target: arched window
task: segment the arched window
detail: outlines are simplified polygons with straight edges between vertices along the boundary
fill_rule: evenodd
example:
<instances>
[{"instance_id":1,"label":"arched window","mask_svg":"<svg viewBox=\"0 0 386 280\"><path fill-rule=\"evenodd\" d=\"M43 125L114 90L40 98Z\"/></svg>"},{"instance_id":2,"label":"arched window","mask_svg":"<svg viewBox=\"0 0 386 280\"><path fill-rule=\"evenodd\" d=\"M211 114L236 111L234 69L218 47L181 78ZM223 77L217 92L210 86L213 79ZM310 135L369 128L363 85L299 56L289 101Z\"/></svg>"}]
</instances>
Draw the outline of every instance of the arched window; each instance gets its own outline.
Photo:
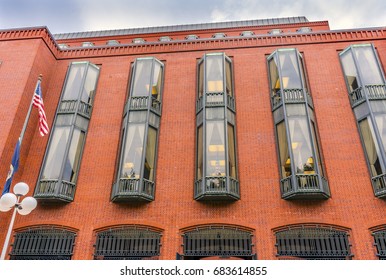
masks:
<instances>
[{"instance_id":1,"label":"arched window","mask_svg":"<svg viewBox=\"0 0 386 280\"><path fill-rule=\"evenodd\" d=\"M161 233L145 227L127 226L116 228L112 228L101 231L96 234L96 239L94 259L105 260L130 260L153 259L157 259L160 253L160 245Z\"/></svg>"},{"instance_id":2,"label":"arched window","mask_svg":"<svg viewBox=\"0 0 386 280\"><path fill-rule=\"evenodd\" d=\"M48 226L44 226L40 227L34 227L16 233L15 238L10 255L10 260L70 260L73 254L73 249L74 249L76 233L72 231L63 228Z\"/></svg>"},{"instance_id":3,"label":"arched window","mask_svg":"<svg viewBox=\"0 0 386 280\"><path fill-rule=\"evenodd\" d=\"M231 258L252 259L256 257L253 253L252 248L253 247L252 240L252 233L249 231L235 227L225 226L207 226L203 227L198 227L192 230L187 231L183 233L183 258L187 260L201 259L211 257Z\"/></svg>"},{"instance_id":4,"label":"arched window","mask_svg":"<svg viewBox=\"0 0 386 280\"><path fill-rule=\"evenodd\" d=\"M348 234L346 231L329 227L326 227L306 225L302 226L289 227L275 231L277 251L277 256L282 258L291 257L302 259L333 259L331 260L340 259L347 259L351 258L350 244L348 238Z\"/></svg>"}]
</instances>

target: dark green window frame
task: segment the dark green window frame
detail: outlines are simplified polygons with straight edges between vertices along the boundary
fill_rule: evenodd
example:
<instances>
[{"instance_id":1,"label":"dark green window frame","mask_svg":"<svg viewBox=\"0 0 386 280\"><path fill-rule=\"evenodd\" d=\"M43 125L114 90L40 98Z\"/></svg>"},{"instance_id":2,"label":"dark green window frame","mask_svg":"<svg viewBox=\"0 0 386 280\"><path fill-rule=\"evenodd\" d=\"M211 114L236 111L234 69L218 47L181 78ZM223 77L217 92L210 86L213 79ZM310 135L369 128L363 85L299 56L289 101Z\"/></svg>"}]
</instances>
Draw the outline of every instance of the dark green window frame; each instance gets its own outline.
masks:
<instances>
[{"instance_id":1,"label":"dark green window frame","mask_svg":"<svg viewBox=\"0 0 386 280\"><path fill-rule=\"evenodd\" d=\"M196 107L196 172L194 190L194 198L197 200L238 200L240 196L237 167L237 152L235 113L235 104L233 80L233 67L231 59L223 53L210 53L204 55L204 57L198 61L198 89Z\"/></svg>"},{"instance_id":2,"label":"dark green window frame","mask_svg":"<svg viewBox=\"0 0 386 280\"><path fill-rule=\"evenodd\" d=\"M14 241L10 255L10 260L71 260L75 243L76 233L72 231L62 228L50 226L43 226L39 227L34 227L26 229L25 230L16 232Z\"/></svg>"},{"instance_id":3,"label":"dark green window frame","mask_svg":"<svg viewBox=\"0 0 386 280\"><path fill-rule=\"evenodd\" d=\"M318 135L317 128L312 99L310 95L302 54L296 49L290 48L288 49L278 49L267 58L270 87L271 106L273 114L276 134L279 165L279 170L281 177L280 183L281 195L283 199L326 199L330 197L330 192L324 169Z\"/></svg>"},{"instance_id":4,"label":"dark green window frame","mask_svg":"<svg viewBox=\"0 0 386 280\"><path fill-rule=\"evenodd\" d=\"M160 61L153 57L146 57L136 59L132 66L131 77L131 81L129 89L128 99L125 105L122 126L122 130L121 143L117 173L111 197L112 202L129 202L133 201L148 202L154 200L158 141L158 136L160 124L162 104L162 97L164 73L164 64Z\"/></svg>"},{"instance_id":5,"label":"dark green window frame","mask_svg":"<svg viewBox=\"0 0 386 280\"><path fill-rule=\"evenodd\" d=\"M349 46L339 54L343 72L346 83L349 98L356 120L371 179L374 195L380 198L386 198L386 80L376 50L372 44L359 44Z\"/></svg>"},{"instance_id":6,"label":"dark green window frame","mask_svg":"<svg viewBox=\"0 0 386 280\"><path fill-rule=\"evenodd\" d=\"M299 225L295 226L290 226L279 230L275 232L277 252L277 256L282 259L294 259L321 260L344 260L352 258L351 249L351 245L348 239L349 235L347 231L331 227L316 225Z\"/></svg>"},{"instance_id":7,"label":"dark green window frame","mask_svg":"<svg viewBox=\"0 0 386 280\"><path fill-rule=\"evenodd\" d=\"M183 242L183 255L179 255L180 259L189 260L196 260L209 257L214 257L229 258L234 257L247 260L256 259L256 254L254 254L253 249L254 244L252 239L253 235L251 232L241 228L229 226L210 225L212 226L202 226L186 231L182 234Z\"/></svg>"},{"instance_id":8,"label":"dark green window frame","mask_svg":"<svg viewBox=\"0 0 386 280\"><path fill-rule=\"evenodd\" d=\"M374 238L374 246L375 246L377 251L376 256L381 260L386 260L386 230L384 227L383 229L377 230L372 233L372 234Z\"/></svg>"},{"instance_id":9,"label":"dark green window frame","mask_svg":"<svg viewBox=\"0 0 386 280\"><path fill-rule=\"evenodd\" d=\"M132 226L120 226L122 227L110 228L96 233L96 242L95 246L94 259L99 260L141 260L158 259L160 254L161 240L161 232L146 227Z\"/></svg>"},{"instance_id":10,"label":"dark green window frame","mask_svg":"<svg viewBox=\"0 0 386 280\"><path fill-rule=\"evenodd\" d=\"M36 199L49 202L70 202L74 200L77 180L89 123L91 116L100 69L99 67L86 61L87 62L74 62L70 63L69 67L63 87L52 130L50 136L34 195Z\"/></svg>"}]
</instances>

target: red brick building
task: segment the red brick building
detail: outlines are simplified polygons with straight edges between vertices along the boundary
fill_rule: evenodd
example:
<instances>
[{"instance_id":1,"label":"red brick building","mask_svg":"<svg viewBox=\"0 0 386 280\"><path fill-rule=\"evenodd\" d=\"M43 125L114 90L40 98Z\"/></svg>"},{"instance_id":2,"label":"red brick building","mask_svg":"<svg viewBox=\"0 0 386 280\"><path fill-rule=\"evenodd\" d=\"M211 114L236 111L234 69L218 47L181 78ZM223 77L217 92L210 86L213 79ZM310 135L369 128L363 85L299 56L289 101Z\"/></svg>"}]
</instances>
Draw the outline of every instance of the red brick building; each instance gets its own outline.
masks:
<instances>
[{"instance_id":1,"label":"red brick building","mask_svg":"<svg viewBox=\"0 0 386 280\"><path fill-rule=\"evenodd\" d=\"M0 30L0 86L2 90L0 128L0 178L4 183L18 137L22 128L39 74L43 76L41 84L50 133L44 137L39 136L37 110L33 109L20 151L20 165L12 183L23 181L30 186L29 194L38 200L38 207L27 216L17 215L7 257L13 259L201 259L209 258L276 259L378 259L386 257L386 130L383 121L386 115L385 67L386 59L386 27L330 31L327 21L311 22L303 17L73 33L52 35L46 27ZM4 242L12 211L0 214L0 245Z\"/></svg>"}]
</instances>

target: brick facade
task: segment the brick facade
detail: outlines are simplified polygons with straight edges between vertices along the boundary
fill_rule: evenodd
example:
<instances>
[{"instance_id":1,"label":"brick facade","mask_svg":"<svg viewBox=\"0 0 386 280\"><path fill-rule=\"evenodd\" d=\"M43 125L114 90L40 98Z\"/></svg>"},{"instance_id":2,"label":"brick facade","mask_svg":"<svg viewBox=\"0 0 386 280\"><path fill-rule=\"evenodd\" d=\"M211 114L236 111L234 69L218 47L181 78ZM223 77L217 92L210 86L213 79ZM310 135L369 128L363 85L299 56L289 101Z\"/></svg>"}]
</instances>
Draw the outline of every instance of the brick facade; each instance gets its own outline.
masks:
<instances>
[{"instance_id":1,"label":"brick facade","mask_svg":"<svg viewBox=\"0 0 386 280\"><path fill-rule=\"evenodd\" d=\"M176 253L182 254L182 233L189 228L205 225L229 225L247 229L253 233L254 250L259 259L276 259L275 230L282 227L301 224L317 224L345 229L349 234L353 259L377 259L371 228L386 226L386 200L374 197L369 173L354 116L350 104L338 54L351 44L372 43L376 48L381 64L386 64L386 28L355 29L340 31L330 31L327 22L303 23L185 31L140 35L128 35L67 39L57 39L45 28L0 30L0 79L2 116L0 120L0 182L5 181L15 144L21 130L38 75L43 74L42 87L48 123L52 125L69 63L75 61L88 61L101 67L96 94L79 173L74 201L66 204L40 204L29 216L17 215L14 232L37 225L54 225L74 230L77 234L72 259L92 259L97 230L123 225L140 225L162 231L160 259L176 259ZM290 201L281 199L277 149L271 108L266 57L278 48L296 48L303 54L320 137L320 143L331 194L328 200L302 200ZM241 199L234 202L200 202L193 199L195 172L196 97L197 63L204 53L223 52L233 60L236 110L238 169ZM137 57L153 56L165 64L165 75L158 149L155 201L147 203L114 203L109 200L115 177L123 110L127 95L131 64ZM49 137L40 137L37 125L37 111L33 110L21 150L20 167L12 183L23 181L29 184L31 196L37 181ZM3 244L11 213L0 213L0 244ZM116 38L122 43L117 46L104 46L103 42ZM251 29L257 35L250 37L240 37L239 32ZM192 41L183 40L184 36L193 33L199 35L200 39ZM278 27L284 31L279 35L267 35L268 30ZM309 33L296 33L297 28L309 26L314 30ZM144 37L147 41L142 44L129 43L134 37ZM80 48L81 41L95 42L95 47ZM217 39L210 38L216 32L226 33L228 37ZM170 42L158 42L157 38L168 35L174 39ZM71 45L70 49L59 49L59 42Z\"/></svg>"}]
</instances>

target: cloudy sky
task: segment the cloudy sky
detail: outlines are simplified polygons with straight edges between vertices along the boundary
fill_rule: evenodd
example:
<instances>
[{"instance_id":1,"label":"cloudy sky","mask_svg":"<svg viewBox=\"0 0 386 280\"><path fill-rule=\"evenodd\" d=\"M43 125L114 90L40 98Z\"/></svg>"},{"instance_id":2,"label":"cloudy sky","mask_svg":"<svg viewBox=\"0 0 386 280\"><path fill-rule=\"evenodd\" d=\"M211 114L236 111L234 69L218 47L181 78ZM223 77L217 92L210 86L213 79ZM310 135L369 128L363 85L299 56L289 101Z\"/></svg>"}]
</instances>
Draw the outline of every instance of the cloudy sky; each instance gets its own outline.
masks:
<instances>
[{"instance_id":1,"label":"cloudy sky","mask_svg":"<svg viewBox=\"0 0 386 280\"><path fill-rule=\"evenodd\" d=\"M58 33L129 28L211 22L300 16L305 16L311 21L328 20L332 30L343 29L386 26L386 0L0 0L0 29L16 28L34 26L47 26L52 33Z\"/></svg>"}]
</instances>

